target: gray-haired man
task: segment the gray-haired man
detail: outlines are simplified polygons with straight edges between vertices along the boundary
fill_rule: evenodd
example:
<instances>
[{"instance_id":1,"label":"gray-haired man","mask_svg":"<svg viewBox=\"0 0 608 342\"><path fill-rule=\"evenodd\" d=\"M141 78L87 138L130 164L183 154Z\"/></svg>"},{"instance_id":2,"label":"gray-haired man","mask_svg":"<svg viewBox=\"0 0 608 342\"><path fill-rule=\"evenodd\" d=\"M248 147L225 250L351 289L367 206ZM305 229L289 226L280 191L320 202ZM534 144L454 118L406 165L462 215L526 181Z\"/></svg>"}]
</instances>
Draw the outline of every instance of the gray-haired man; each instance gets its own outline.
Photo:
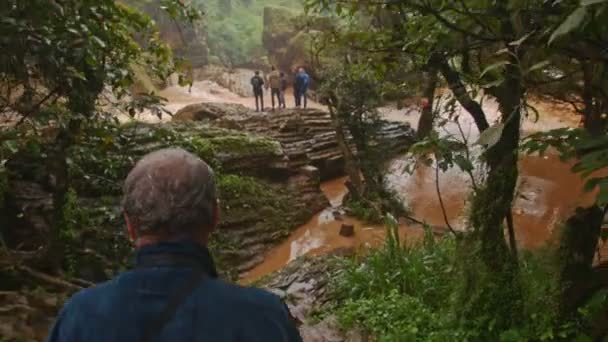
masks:
<instances>
[{"instance_id":1,"label":"gray-haired man","mask_svg":"<svg viewBox=\"0 0 608 342\"><path fill-rule=\"evenodd\" d=\"M63 308L49 337L49 341L244 341L285 342L302 341L287 309L277 296L261 290L229 284L219 279L207 247L210 234L217 225L219 216L215 182L212 169L199 158L181 149L164 149L147 155L137 163L128 176L124 188L124 213L129 235L138 249L135 269L121 274L113 280L78 293Z\"/></svg>"}]
</instances>

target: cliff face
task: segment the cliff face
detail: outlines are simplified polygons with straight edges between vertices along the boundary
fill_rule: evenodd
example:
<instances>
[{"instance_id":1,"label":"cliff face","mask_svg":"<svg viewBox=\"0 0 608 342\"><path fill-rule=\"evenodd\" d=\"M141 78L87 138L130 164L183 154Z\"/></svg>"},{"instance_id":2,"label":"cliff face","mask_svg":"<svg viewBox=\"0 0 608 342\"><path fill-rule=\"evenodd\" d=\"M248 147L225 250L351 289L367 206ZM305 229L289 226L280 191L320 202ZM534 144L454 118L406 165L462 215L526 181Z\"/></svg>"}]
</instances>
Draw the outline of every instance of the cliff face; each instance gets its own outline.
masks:
<instances>
[{"instance_id":1,"label":"cliff face","mask_svg":"<svg viewBox=\"0 0 608 342\"><path fill-rule=\"evenodd\" d=\"M325 31L329 31L334 25L329 18L319 17L310 17L304 16L285 8L268 6L264 8L262 43L268 54L268 58L271 64L275 65L281 70L288 73L293 73L299 67L306 67L310 73L314 75L314 70L327 62L327 57L323 57L315 51L315 39Z\"/></svg>"},{"instance_id":2,"label":"cliff face","mask_svg":"<svg viewBox=\"0 0 608 342\"><path fill-rule=\"evenodd\" d=\"M172 48L175 55L183 58L190 62L193 68L199 68L208 64L209 49L207 42L207 35L201 23L196 24L180 22L173 19L160 7L159 1L147 2L140 0L126 0L127 3L139 9L149 15L156 23L160 32L161 38L166 43Z\"/></svg>"},{"instance_id":3,"label":"cliff face","mask_svg":"<svg viewBox=\"0 0 608 342\"><path fill-rule=\"evenodd\" d=\"M281 70L287 72L293 72L298 66L307 66L310 60L309 55L308 36L305 32L301 31L297 15L288 9L277 7L264 7L262 40L264 48L267 50L270 62L275 65Z\"/></svg>"}]
</instances>

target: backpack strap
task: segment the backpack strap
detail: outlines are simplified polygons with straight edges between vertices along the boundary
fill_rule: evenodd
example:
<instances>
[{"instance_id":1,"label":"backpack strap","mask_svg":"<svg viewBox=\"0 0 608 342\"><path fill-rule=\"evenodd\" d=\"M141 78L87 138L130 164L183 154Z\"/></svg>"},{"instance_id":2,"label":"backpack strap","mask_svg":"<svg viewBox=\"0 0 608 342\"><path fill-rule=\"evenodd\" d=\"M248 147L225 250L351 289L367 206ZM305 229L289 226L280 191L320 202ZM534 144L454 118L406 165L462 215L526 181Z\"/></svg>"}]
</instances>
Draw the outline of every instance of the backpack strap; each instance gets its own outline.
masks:
<instances>
[{"instance_id":1,"label":"backpack strap","mask_svg":"<svg viewBox=\"0 0 608 342\"><path fill-rule=\"evenodd\" d=\"M148 259L148 261L138 266L139 269L143 268L172 265L189 266L193 271L192 277L170 297L167 303L158 316L147 324L139 342L151 342L158 337L166 325L172 320L176 313L178 308L189 298L200 285L204 279L208 277L201 267L197 267L189 258L182 258L171 255L161 255L155 258Z\"/></svg>"}]
</instances>

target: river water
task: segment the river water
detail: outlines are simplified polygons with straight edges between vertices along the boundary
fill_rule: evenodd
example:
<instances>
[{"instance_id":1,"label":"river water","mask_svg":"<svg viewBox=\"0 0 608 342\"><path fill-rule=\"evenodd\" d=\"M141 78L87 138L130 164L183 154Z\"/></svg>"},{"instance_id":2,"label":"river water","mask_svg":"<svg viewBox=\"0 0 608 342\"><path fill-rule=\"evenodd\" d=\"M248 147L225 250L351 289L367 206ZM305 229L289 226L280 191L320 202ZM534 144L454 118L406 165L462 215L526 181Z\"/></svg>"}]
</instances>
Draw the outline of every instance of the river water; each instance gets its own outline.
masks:
<instances>
[{"instance_id":1,"label":"river water","mask_svg":"<svg viewBox=\"0 0 608 342\"><path fill-rule=\"evenodd\" d=\"M516 236L519 247L530 249L537 248L552 240L555 225L572 214L577 206L592 203L593 195L583 193L584 181L570 170L572 165L561 161L554 153L543 156L519 156L520 177L513 210ZM343 248L369 249L379 246L385 238L385 228L379 225L370 225L342 215L335 216L347 191L344 185L346 178L340 178L323 183L321 188L332 204L294 231L289 238L267 254L263 262L244 276L243 282L252 281L264 275L280 269L289 262L300 256L325 254ZM387 184L396 192L411 211L413 217L434 226L446 227L436 189L436 172L433 166L419 166L412 174L405 172L405 166L412 161L404 156L392 160L387 166ZM456 229L462 230L466 229L467 200L471 191L471 182L468 176L456 168L438 174L439 187L449 223ZM201 102L221 102L238 103L253 108L253 99L240 97L210 81L195 82L190 94L186 88L175 86L162 90L161 95L169 100L168 110L175 111L186 105ZM524 119L521 130L524 135L538 131L562 127L575 127L579 120L568 107L537 101L531 101L540 114L539 120ZM470 116L461 109L458 122L474 154L480 154L480 147L473 145L479 135ZM419 112L387 107L380 110L384 118L390 120L408 122L415 128L419 117ZM420 226L401 223L399 229L402 239L414 242L423 235ZM497 122L499 115L496 102L489 100L484 102L484 109L491 123ZM463 139L457 124L449 123L440 132L443 136L450 135ZM355 226L355 236L346 238L338 234L343 223ZM155 121L150 117L139 117L146 121ZM311 101L311 106L322 107Z\"/></svg>"}]
</instances>

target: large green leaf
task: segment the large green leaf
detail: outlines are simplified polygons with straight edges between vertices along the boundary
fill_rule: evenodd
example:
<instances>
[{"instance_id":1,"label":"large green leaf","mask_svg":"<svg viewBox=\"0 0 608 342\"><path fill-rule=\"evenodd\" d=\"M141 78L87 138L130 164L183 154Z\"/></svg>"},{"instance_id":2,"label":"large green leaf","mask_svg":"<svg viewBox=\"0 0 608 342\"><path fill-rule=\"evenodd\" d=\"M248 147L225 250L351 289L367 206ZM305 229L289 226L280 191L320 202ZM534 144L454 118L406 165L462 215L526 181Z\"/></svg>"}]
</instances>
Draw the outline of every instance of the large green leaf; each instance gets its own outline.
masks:
<instances>
[{"instance_id":1,"label":"large green leaf","mask_svg":"<svg viewBox=\"0 0 608 342\"><path fill-rule=\"evenodd\" d=\"M556 39L571 32L580 27L587 13L587 7L578 7L573 13L569 15L563 23L554 31L549 40L549 45Z\"/></svg>"},{"instance_id":2,"label":"large green leaf","mask_svg":"<svg viewBox=\"0 0 608 342\"><path fill-rule=\"evenodd\" d=\"M500 139L502 135L504 128L504 123L500 123L490 127L480 134L477 144L484 145L489 148L497 144Z\"/></svg>"},{"instance_id":3,"label":"large green leaf","mask_svg":"<svg viewBox=\"0 0 608 342\"><path fill-rule=\"evenodd\" d=\"M607 3L608 1L608 0L581 0L581 5L584 6L588 6L603 3Z\"/></svg>"},{"instance_id":4,"label":"large green leaf","mask_svg":"<svg viewBox=\"0 0 608 342\"><path fill-rule=\"evenodd\" d=\"M489 72L493 70L500 69L509 64L509 62L507 61L500 61L491 65L490 65L484 69L480 75L480 78L482 78Z\"/></svg>"}]
</instances>

